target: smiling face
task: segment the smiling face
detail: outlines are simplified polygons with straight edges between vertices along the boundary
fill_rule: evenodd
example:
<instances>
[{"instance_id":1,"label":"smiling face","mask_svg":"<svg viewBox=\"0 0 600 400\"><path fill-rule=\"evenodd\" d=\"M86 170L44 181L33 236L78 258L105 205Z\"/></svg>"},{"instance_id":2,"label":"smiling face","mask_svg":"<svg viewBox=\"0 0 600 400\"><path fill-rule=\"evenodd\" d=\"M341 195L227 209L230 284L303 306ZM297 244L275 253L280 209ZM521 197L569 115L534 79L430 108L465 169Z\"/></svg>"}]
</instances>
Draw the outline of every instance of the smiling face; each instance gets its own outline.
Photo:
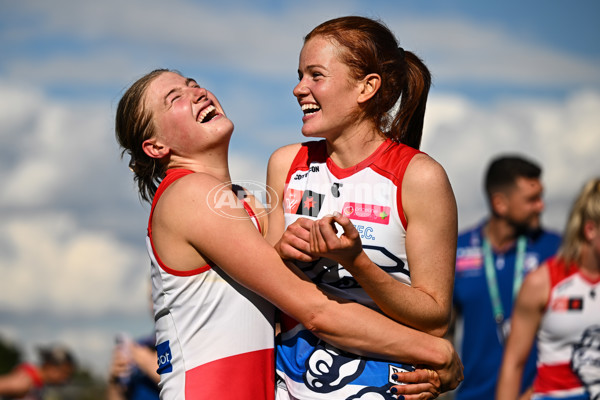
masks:
<instances>
[{"instance_id":1,"label":"smiling face","mask_svg":"<svg viewBox=\"0 0 600 400\"><path fill-rule=\"evenodd\" d=\"M233 124L226 116L221 106L216 98L212 93L201 87L193 80L172 72L165 72L151 82L145 94L144 104L151 114L153 122L156 128L156 137L151 140L166 148L171 155L191 156L194 151L205 151L209 148L223 144L227 145L233 130ZM161 158L154 155L148 154L152 157Z\"/></svg>"},{"instance_id":2,"label":"smiling face","mask_svg":"<svg viewBox=\"0 0 600 400\"><path fill-rule=\"evenodd\" d=\"M357 100L360 94L360 83L351 77L349 67L340 61L339 56L341 48L328 39L321 36L317 36L308 40L301 51L299 63L299 82L292 92L301 106L304 114L302 132L306 137L321 137L332 139L342 134L355 123L359 105Z\"/></svg>"}]
</instances>

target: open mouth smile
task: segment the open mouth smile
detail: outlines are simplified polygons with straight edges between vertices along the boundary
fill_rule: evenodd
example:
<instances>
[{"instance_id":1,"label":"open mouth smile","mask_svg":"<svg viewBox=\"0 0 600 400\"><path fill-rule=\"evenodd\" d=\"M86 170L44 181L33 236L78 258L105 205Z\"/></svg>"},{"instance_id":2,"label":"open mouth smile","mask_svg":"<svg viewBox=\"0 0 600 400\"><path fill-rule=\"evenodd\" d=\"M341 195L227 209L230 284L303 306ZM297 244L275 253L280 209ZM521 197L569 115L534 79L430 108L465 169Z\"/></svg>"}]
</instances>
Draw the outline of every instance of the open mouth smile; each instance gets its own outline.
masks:
<instances>
[{"instance_id":1,"label":"open mouth smile","mask_svg":"<svg viewBox=\"0 0 600 400\"><path fill-rule=\"evenodd\" d=\"M305 116L310 115L317 112L321 110L320 106L316 105L318 104L310 103L306 103L308 104L303 104L302 103L301 108Z\"/></svg>"},{"instance_id":2,"label":"open mouth smile","mask_svg":"<svg viewBox=\"0 0 600 400\"><path fill-rule=\"evenodd\" d=\"M210 105L204 109L198 114L197 121L199 123L204 123L208 122L218 115L218 111L214 105Z\"/></svg>"}]
</instances>

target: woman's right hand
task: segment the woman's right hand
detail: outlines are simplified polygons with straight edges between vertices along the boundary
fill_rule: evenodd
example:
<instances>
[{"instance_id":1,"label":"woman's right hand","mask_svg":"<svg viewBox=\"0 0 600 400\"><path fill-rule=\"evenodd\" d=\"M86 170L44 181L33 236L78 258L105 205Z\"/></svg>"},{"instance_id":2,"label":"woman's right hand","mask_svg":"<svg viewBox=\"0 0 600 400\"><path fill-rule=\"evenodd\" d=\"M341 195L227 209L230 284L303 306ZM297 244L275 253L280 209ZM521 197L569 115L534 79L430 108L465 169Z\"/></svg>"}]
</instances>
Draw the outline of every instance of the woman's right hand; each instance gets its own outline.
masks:
<instances>
[{"instance_id":1,"label":"woman's right hand","mask_svg":"<svg viewBox=\"0 0 600 400\"><path fill-rule=\"evenodd\" d=\"M280 256L284 260L297 260L303 262L311 262L318 258L312 255L310 251L310 230L313 224L312 220L305 218L298 218L296 221L289 225L278 242L274 246Z\"/></svg>"}]
</instances>

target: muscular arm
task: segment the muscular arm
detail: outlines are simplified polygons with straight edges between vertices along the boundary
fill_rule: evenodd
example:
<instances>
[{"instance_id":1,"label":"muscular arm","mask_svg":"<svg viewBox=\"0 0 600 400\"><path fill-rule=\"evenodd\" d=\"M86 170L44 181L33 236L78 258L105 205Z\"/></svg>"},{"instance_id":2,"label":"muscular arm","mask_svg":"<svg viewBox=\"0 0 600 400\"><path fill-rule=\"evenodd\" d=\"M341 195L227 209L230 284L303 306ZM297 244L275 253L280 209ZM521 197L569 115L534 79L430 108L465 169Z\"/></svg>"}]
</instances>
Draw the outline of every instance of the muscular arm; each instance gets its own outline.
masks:
<instances>
[{"instance_id":1,"label":"muscular arm","mask_svg":"<svg viewBox=\"0 0 600 400\"><path fill-rule=\"evenodd\" d=\"M514 400L518 398L524 368L530 353L550 293L550 280L547 265L545 264L538 269L528 274L524 281L516 301L511 320L511 330L505 348L497 388L497 400Z\"/></svg>"}]
</instances>

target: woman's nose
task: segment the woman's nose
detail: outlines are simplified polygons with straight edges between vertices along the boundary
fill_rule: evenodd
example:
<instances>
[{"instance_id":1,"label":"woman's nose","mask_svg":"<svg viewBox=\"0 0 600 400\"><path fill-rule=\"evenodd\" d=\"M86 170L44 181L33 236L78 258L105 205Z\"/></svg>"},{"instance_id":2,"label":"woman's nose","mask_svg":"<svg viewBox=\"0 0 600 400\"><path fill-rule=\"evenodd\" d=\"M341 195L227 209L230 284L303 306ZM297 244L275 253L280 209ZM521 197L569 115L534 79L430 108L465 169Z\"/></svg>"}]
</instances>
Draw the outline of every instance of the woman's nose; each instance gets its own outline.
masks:
<instances>
[{"instance_id":1,"label":"woman's nose","mask_svg":"<svg viewBox=\"0 0 600 400\"><path fill-rule=\"evenodd\" d=\"M308 90L305 83L301 80L294 88L293 91L293 95L296 97L298 97L307 93L309 91Z\"/></svg>"}]
</instances>

